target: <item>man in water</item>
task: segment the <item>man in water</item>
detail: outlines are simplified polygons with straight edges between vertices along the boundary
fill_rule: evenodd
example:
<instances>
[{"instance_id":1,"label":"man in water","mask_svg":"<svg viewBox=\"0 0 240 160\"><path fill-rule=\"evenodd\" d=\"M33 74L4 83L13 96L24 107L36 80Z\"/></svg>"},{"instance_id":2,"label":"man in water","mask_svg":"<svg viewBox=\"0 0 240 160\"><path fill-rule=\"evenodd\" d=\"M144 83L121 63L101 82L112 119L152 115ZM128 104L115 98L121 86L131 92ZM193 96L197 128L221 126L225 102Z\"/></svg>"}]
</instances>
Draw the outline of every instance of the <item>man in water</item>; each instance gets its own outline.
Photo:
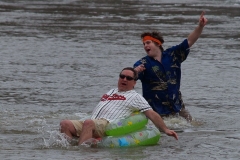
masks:
<instances>
[{"instance_id":1,"label":"man in water","mask_svg":"<svg viewBox=\"0 0 240 160\"><path fill-rule=\"evenodd\" d=\"M129 67L128 68L124 68L121 72L119 76L118 84L118 88L110 90L109 92L103 95L100 101L93 111L91 118L84 121L74 120L64 120L60 122L60 131L65 134L71 139L74 137L79 137L78 145L91 138L100 138L105 136L105 129L107 124L113 120L121 118L128 116L135 111L139 111L143 113L154 123L157 128L165 133L170 136L172 136L176 139L178 139L177 133L167 128L160 115L155 112L144 98L133 89L136 83L137 77L137 72L133 68Z\"/></svg>"},{"instance_id":2,"label":"man in water","mask_svg":"<svg viewBox=\"0 0 240 160\"><path fill-rule=\"evenodd\" d=\"M204 12L200 15L199 23L195 30L180 44L167 49L168 50L163 50L162 44L164 43L163 38L159 32L146 32L141 35L145 51L146 51L147 55L135 63L134 66L142 83L143 97L147 100L150 105L159 115L164 116L174 115L178 114L183 117L189 121L192 121L192 118L190 114L185 108L185 106L182 100L182 96L180 91L181 69L181 64L187 57L190 51L190 47L195 43L200 36L204 27L208 21L204 16Z\"/></svg>"}]
</instances>

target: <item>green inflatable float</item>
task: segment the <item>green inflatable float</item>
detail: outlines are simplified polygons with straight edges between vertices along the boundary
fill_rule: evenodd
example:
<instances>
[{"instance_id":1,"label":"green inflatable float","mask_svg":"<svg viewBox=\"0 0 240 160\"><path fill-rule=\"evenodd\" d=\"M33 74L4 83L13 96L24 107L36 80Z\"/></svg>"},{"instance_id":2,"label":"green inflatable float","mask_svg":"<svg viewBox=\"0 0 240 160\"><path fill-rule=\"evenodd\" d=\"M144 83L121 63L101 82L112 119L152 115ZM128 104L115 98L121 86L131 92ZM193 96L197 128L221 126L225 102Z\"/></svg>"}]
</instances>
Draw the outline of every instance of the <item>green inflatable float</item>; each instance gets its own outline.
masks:
<instances>
[{"instance_id":1,"label":"green inflatable float","mask_svg":"<svg viewBox=\"0 0 240 160\"><path fill-rule=\"evenodd\" d=\"M160 132L154 127L146 127L148 120L144 114L139 112L134 112L129 116L125 118L121 119L118 119L108 124L108 125L105 132L107 136L102 138L98 145L100 146L107 147L127 147L140 146L153 145L157 144L160 138Z\"/></svg>"}]
</instances>

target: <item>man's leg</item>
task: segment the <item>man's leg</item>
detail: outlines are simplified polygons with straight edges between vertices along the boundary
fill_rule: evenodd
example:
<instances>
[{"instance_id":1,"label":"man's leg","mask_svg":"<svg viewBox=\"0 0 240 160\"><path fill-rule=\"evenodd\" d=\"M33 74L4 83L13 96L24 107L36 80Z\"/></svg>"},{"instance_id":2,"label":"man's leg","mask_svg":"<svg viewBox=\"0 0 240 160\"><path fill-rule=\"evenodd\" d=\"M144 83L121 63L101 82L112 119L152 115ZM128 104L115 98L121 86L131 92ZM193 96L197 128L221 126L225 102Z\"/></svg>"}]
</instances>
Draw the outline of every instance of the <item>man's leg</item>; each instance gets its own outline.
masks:
<instances>
[{"instance_id":1,"label":"man's leg","mask_svg":"<svg viewBox=\"0 0 240 160\"><path fill-rule=\"evenodd\" d=\"M95 124L93 120L87 119L89 120L86 120L83 122L82 131L80 135L80 136L79 140L78 145L82 144L83 142L91 138L93 138L93 133L95 130Z\"/></svg>"},{"instance_id":2,"label":"man's leg","mask_svg":"<svg viewBox=\"0 0 240 160\"><path fill-rule=\"evenodd\" d=\"M180 116L184 118L189 122L192 122L193 119L189 112L189 111L184 108L183 107L179 113Z\"/></svg>"},{"instance_id":3,"label":"man's leg","mask_svg":"<svg viewBox=\"0 0 240 160\"><path fill-rule=\"evenodd\" d=\"M181 111L179 113L180 116L184 118L189 122L191 122L193 119L189 112L185 107L185 105L182 99L182 95L180 91L179 92L179 97L182 107Z\"/></svg>"},{"instance_id":4,"label":"man's leg","mask_svg":"<svg viewBox=\"0 0 240 160\"><path fill-rule=\"evenodd\" d=\"M70 120L64 120L60 122L60 131L61 133L65 133L66 135L72 139L74 137L72 136L77 136L77 133L75 128L73 124Z\"/></svg>"}]
</instances>

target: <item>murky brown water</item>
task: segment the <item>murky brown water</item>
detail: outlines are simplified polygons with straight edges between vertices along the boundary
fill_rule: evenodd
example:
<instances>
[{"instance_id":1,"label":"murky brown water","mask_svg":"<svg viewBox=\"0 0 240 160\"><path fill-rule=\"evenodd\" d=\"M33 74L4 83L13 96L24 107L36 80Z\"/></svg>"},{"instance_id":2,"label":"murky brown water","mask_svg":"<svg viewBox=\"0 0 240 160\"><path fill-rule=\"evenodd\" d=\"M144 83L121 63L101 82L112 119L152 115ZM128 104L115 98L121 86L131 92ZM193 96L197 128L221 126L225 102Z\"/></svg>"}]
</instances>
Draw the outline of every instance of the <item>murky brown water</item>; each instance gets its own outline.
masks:
<instances>
[{"instance_id":1,"label":"murky brown water","mask_svg":"<svg viewBox=\"0 0 240 160\"><path fill-rule=\"evenodd\" d=\"M239 147L240 143L240 108L240 89L239 85L240 73L240 0L225 0L205 1L189 0L179 1L175 0L151 1L125 1L95 0L91 1L59 0L34 1L30 0L1 0L0 5L0 43L1 47L0 56L0 104L1 108L0 117L0 159L117 159L239 159L240 151ZM169 119L165 120L168 126L179 131L179 141L175 141L170 137L163 135L158 146L118 149L91 148L72 146L59 136L58 127L59 121L66 118L73 119L85 118L89 115L103 93L116 86L118 73L123 67L130 66L145 54L139 36L144 31L158 30L163 33L165 40L164 48L180 43L196 27L201 10L206 10L206 16L209 21L201 37L191 49L191 53L182 66L182 82L181 89L188 109L196 119L204 124L199 126L190 125L181 119ZM137 91L141 92L141 85L138 81Z\"/></svg>"}]
</instances>

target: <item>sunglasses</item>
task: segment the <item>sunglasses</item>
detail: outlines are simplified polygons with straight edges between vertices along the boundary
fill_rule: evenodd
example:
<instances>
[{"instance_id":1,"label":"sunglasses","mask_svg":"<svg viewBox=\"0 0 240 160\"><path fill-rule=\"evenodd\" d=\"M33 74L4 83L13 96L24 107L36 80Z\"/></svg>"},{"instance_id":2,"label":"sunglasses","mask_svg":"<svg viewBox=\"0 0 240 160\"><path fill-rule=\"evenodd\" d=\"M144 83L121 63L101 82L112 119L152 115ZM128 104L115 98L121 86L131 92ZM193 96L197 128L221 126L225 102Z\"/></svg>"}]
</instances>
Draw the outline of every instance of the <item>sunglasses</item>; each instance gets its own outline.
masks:
<instances>
[{"instance_id":1,"label":"sunglasses","mask_svg":"<svg viewBox=\"0 0 240 160\"><path fill-rule=\"evenodd\" d=\"M126 78L128 81L131 81L135 79L132 77L121 74L118 76L122 79Z\"/></svg>"}]
</instances>

